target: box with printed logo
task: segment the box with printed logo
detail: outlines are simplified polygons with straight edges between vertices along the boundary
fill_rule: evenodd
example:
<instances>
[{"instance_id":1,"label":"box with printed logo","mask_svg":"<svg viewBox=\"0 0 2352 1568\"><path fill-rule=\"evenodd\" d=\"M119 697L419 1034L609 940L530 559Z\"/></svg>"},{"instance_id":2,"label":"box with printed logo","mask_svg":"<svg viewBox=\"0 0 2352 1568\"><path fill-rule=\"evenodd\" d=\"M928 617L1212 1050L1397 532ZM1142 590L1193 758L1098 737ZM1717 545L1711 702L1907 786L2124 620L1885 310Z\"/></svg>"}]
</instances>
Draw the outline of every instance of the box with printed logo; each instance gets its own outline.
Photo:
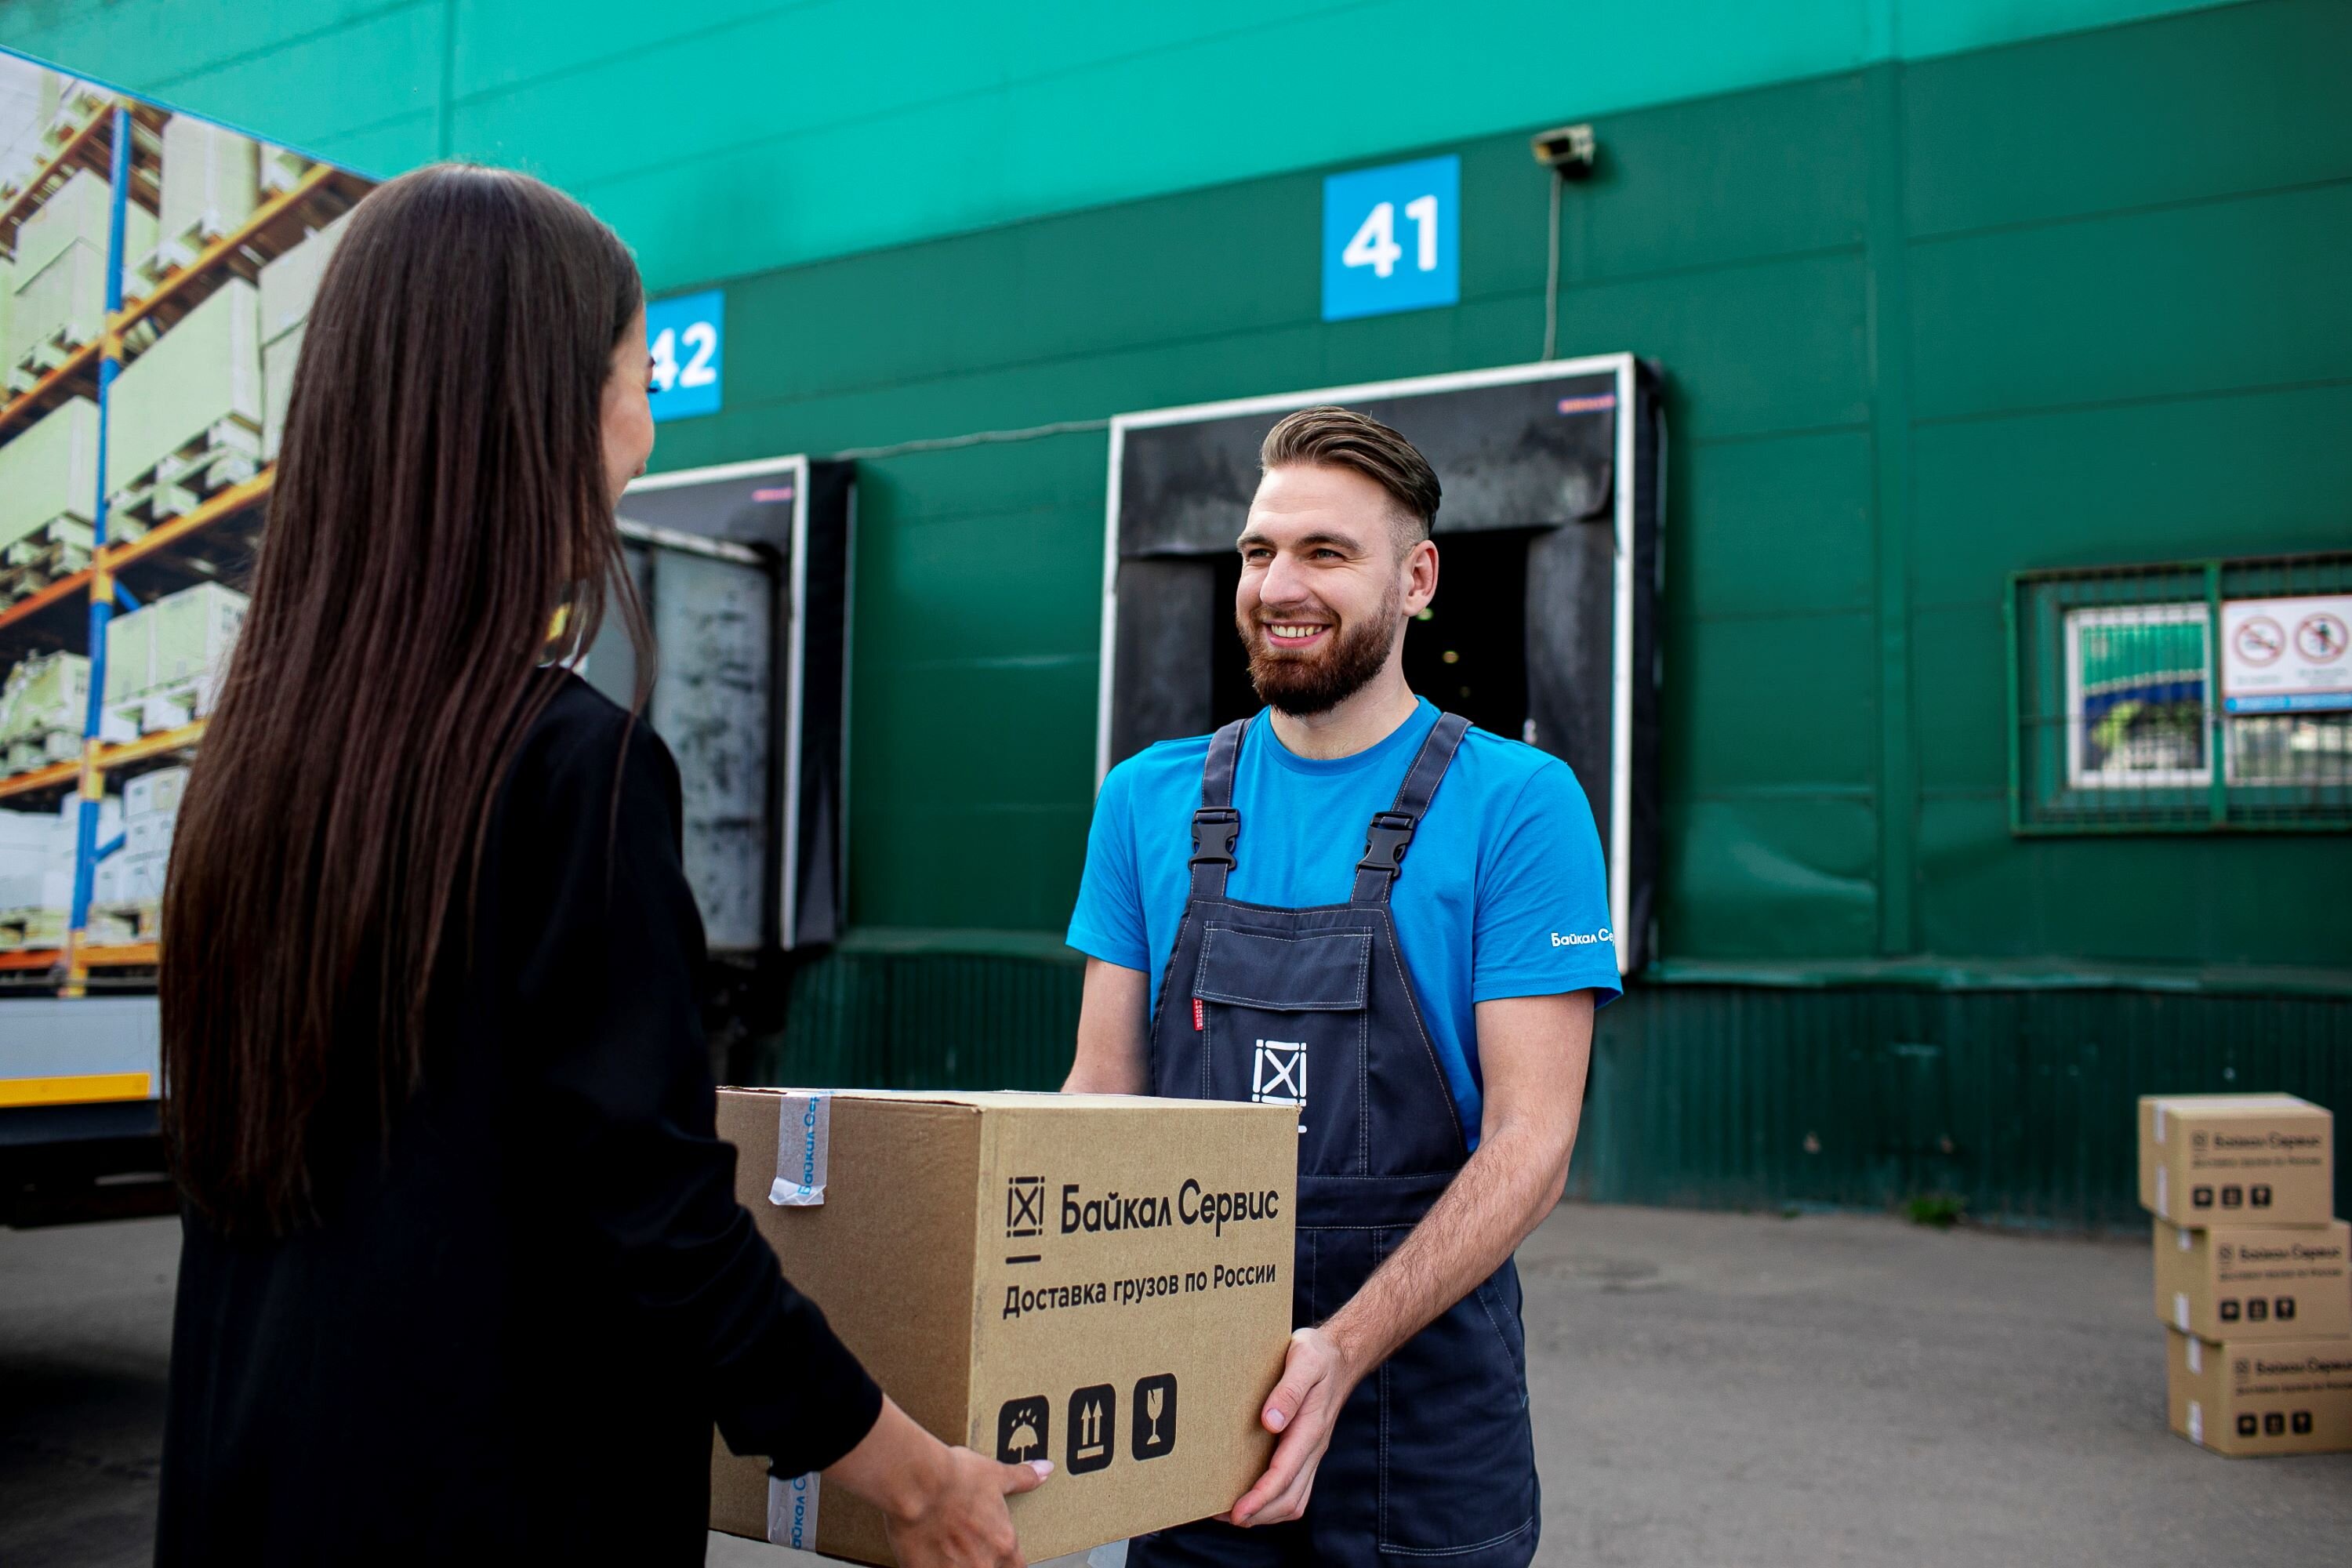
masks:
<instances>
[{"instance_id":1,"label":"box with printed logo","mask_svg":"<svg viewBox=\"0 0 2352 1568\"><path fill-rule=\"evenodd\" d=\"M2217 1224L2324 1226L2333 1219L2332 1115L2327 1110L2288 1094L2143 1096L2139 1102L2139 1184L2142 1207L2179 1226L2200 1228Z\"/></svg>"},{"instance_id":2,"label":"box with printed logo","mask_svg":"<svg viewBox=\"0 0 2352 1568\"><path fill-rule=\"evenodd\" d=\"M2168 1407L2171 1429L2192 1442L2231 1457L2320 1453L2352 1450L2352 1338L2313 1338L2271 1342L2207 1342L2196 1336L2168 1330Z\"/></svg>"},{"instance_id":3,"label":"box with printed logo","mask_svg":"<svg viewBox=\"0 0 2352 1568\"><path fill-rule=\"evenodd\" d=\"M1050 1458L1056 1470L1041 1489L1011 1500L1024 1555L1035 1561L1224 1511L1261 1472L1273 1446L1257 1415L1279 1374L1291 1325L1297 1125L1291 1107L1104 1096L721 1089L718 1131L738 1149L738 1193L795 1286L812 1297L892 1399L935 1436L1006 1461ZM874 1564L892 1562L878 1512L815 1477L771 1478L764 1459L734 1456L714 1438L711 1528Z\"/></svg>"},{"instance_id":4,"label":"box with printed logo","mask_svg":"<svg viewBox=\"0 0 2352 1568\"><path fill-rule=\"evenodd\" d=\"M2324 1226L2221 1226L2198 1230L2157 1221L2154 1250L2155 1300L2158 1316L2176 1330L2214 1341L2284 1340L2352 1334L2352 1226L2339 1220Z\"/></svg>"}]
</instances>

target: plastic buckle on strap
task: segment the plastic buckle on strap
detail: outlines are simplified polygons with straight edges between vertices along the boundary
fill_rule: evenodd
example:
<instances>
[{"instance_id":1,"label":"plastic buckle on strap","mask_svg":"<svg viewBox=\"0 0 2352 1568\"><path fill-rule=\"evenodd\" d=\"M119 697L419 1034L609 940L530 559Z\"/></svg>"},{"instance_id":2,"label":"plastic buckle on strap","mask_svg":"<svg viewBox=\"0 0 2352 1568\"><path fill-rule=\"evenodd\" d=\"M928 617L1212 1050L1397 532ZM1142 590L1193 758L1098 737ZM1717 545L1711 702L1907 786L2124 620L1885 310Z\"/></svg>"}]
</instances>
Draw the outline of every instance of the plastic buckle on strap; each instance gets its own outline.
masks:
<instances>
[{"instance_id":1,"label":"plastic buckle on strap","mask_svg":"<svg viewBox=\"0 0 2352 1568\"><path fill-rule=\"evenodd\" d=\"M1392 879L1400 873L1402 860L1414 833L1416 823L1414 817L1392 811L1384 811L1375 815L1370 827L1364 857L1358 864L1358 870L1381 873Z\"/></svg>"},{"instance_id":2,"label":"plastic buckle on strap","mask_svg":"<svg viewBox=\"0 0 2352 1568\"><path fill-rule=\"evenodd\" d=\"M1193 852L1189 864L1217 863L1231 868L1234 863L1233 851L1239 831L1239 813L1234 808L1204 808L1194 812L1192 822Z\"/></svg>"}]
</instances>

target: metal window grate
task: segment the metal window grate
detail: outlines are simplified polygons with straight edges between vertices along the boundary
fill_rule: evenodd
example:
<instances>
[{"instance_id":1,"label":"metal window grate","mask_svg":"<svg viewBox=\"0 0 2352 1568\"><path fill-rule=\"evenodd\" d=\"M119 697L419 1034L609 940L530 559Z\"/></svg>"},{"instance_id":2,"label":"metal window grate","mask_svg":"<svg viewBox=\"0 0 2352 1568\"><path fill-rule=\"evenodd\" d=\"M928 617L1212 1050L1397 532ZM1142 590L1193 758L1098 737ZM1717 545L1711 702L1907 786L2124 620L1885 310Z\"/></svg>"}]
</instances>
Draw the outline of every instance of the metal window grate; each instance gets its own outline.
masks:
<instances>
[{"instance_id":1,"label":"metal window grate","mask_svg":"<svg viewBox=\"0 0 2352 1568\"><path fill-rule=\"evenodd\" d=\"M2352 552L2309 555L2033 572L2011 577L2011 827L2020 834L2115 831L2311 830L2352 828Z\"/></svg>"}]
</instances>

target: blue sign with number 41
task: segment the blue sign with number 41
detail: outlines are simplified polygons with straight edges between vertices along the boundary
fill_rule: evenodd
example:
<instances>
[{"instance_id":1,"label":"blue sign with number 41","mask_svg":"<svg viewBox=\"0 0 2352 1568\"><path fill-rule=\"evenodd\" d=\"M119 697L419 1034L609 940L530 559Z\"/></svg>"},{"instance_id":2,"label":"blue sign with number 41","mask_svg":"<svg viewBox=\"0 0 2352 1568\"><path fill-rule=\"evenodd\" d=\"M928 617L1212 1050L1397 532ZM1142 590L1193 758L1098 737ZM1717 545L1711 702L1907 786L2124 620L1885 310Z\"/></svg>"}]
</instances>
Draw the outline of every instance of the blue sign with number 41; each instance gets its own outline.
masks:
<instances>
[{"instance_id":1,"label":"blue sign with number 41","mask_svg":"<svg viewBox=\"0 0 2352 1568\"><path fill-rule=\"evenodd\" d=\"M1459 158L1450 155L1328 176L1324 185L1322 317L1328 321L1454 304L1459 299L1458 211Z\"/></svg>"},{"instance_id":2,"label":"blue sign with number 41","mask_svg":"<svg viewBox=\"0 0 2352 1568\"><path fill-rule=\"evenodd\" d=\"M646 306L646 337L653 370L649 404L655 423L714 413L720 409L724 290L713 289L690 295L653 301Z\"/></svg>"}]
</instances>

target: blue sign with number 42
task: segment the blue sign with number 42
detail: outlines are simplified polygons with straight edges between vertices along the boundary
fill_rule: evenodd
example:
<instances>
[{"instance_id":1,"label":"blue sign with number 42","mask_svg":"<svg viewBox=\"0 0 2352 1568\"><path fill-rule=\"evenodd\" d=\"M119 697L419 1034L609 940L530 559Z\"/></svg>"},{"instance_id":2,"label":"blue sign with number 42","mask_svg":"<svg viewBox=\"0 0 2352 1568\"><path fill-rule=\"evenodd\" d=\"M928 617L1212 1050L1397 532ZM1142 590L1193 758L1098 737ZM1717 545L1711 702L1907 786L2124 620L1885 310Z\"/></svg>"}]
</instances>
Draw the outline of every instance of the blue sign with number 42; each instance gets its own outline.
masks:
<instances>
[{"instance_id":1,"label":"blue sign with number 42","mask_svg":"<svg viewBox=\"0 0 2352 1568\"><path fill-rule=\"evenodd\" d=\"M655 423L719 412L721 404L724 290L713 289L691 295L653 301L646 306L646 336L654 370L649 403Z\"/></svg>"},{"instance_id":2,"label":"blue sign with number 42","mask_svg":"<svg viewBox=\"0 0 2352 1568\"><path fill-rule=\"evenodd\" d=\"M1328 176L1324 185L1322 317L1328 321L1454 304L1459 299L1458 211L1459 158L1450 155Z\"/></svg>"}]
</instances>

